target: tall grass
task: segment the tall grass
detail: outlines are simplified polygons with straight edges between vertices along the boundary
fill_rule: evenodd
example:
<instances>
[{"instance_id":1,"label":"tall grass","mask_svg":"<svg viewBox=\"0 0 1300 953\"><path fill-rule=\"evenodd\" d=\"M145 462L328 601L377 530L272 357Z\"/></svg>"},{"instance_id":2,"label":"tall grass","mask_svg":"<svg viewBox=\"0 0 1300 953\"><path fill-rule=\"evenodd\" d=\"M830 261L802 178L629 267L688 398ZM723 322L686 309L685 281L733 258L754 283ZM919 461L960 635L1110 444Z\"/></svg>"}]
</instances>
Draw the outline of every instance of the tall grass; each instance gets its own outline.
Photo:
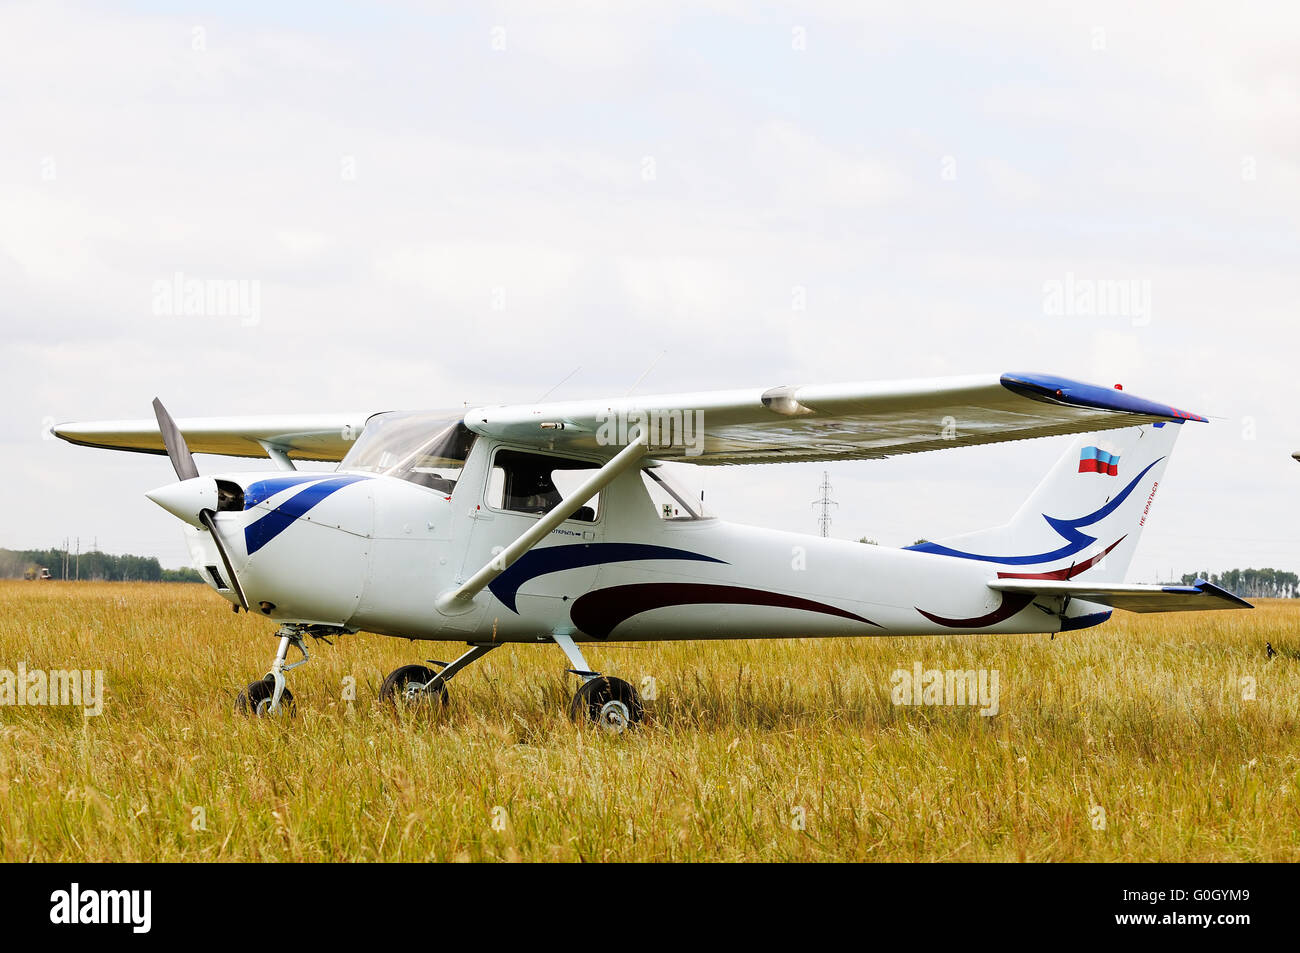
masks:
<instances>
[{"instance_id":1,"label":"tall grass","mask_svg":"<svg viewBox=\"0 0 1300 953\"><path fill-rule=\"evenodd\" d=\"M1120 613L1102 628L1057 636L882 638L596 646L586 652L592 665L636 683L653 676L658 692L639 731L616 738L567 720L567 704L576 683L554 646L504 647L455 677L445 713L395 716L379 709L374 698L383 674L403 663L457 655L461 647L359 635L310 646L314 660L289 676L299 715L290 723L250 720L232 712L234 694L265 671L276 646L271 623L231 611L198 585L0 582L0 668L104 669L107 700L100 718L67 708L0 707L0 859L9 860L1097 860L1300 860L1300 607L1277 601L1248 612L1136 616ZM1000 714L983 718L974 708L894 706L890 674L917 661L929 668L999 670ZM342 700L346 676L356 679L356 702ZM1266 639L1282 654L1266 661Z\"/></svg>"}]
</instances>

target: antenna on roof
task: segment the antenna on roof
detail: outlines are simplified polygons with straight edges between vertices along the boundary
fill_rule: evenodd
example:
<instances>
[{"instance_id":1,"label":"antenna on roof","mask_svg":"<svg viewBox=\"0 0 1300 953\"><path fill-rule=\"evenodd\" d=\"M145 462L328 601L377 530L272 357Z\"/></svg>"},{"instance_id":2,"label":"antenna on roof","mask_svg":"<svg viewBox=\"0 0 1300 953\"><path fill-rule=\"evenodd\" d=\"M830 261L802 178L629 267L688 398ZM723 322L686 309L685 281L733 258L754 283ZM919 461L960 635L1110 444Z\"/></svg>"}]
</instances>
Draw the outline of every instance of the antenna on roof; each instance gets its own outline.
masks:
<instances>
[{"instance_id":1,"label":"antenna on roof","mask_svg":"<svg viewBox=\"0 0 1300 953\"><path fill-rule=\"evenodd\" d=\"M627 392L624 397L630 396L651 372L666 353L666 349L660 351L660 352Z\"/></svg>"},{"instance_id":2,"label":"antenna on roof","mask_svg":"<svg viewBox=\"0 0 1300 953\"><path fill-rule=\"evenodd\" d=\"M541 403L563 384L577 373L581 369L581 365L577 366L533 403Z\"/></svg>"}]
</instances>

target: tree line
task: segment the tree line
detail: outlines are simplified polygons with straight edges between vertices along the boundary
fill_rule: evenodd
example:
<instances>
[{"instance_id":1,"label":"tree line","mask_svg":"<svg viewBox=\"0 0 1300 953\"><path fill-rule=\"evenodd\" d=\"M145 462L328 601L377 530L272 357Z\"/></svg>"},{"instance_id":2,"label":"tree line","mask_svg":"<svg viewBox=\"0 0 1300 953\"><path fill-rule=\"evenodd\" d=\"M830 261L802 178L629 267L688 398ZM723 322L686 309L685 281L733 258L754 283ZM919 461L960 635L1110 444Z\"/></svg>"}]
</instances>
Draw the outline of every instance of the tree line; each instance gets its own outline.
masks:
<instances>
[{"instance_id":1,"label":"tree line","mask_svg":"<svg viewBox=\"0 0 1300 953\"><path fill-rule=\"evenodd\" d=\"M1185 574L1180 578L1183 585L1191 585L1200 577L1243 598L1300 598L1300 577L1296 573L1268 568L1258 569L1248 568L1244 569L1233 569L1217 574L1206 572Z\"/></svg>"},{"instance_id":2,"label":"tree line","mask_svg":"<svg viewBox=\"0 0 1300 953\"><path fill-rule=\"evenodd\" d=\"M41 578L41 570L48 570L49 578L56 580L73 579L94 581L203 582L202 577L190 567L176 570L163 568L156 557L146 557L129 554L114 555L96 551L77 554L62 549L32 550L23 551L0 549L0 579Z\"/></svg>"}]
</instances>

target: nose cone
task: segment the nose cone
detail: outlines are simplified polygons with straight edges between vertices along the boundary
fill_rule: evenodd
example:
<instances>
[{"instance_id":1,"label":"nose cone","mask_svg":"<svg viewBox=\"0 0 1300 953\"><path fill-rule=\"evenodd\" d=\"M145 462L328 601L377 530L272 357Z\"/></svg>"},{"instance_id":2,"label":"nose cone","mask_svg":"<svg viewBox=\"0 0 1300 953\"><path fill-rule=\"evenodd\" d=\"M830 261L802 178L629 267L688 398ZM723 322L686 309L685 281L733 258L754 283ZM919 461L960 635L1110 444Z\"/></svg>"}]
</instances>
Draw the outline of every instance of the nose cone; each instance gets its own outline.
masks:
<instances>
[{"instance_id":1,"label":"nose cone","mask_svg":"<svg viewBox=\"0 0 1300 953\"><path fill-rule=\"evenodd\" d=\"M198 516L203 509L214 510L218 509L218 494L215 480L208 477L196 477L157 488L144 494L151 500L172 514L190 524L200 528L203 524Z\"/></svg>"}]
</instances>

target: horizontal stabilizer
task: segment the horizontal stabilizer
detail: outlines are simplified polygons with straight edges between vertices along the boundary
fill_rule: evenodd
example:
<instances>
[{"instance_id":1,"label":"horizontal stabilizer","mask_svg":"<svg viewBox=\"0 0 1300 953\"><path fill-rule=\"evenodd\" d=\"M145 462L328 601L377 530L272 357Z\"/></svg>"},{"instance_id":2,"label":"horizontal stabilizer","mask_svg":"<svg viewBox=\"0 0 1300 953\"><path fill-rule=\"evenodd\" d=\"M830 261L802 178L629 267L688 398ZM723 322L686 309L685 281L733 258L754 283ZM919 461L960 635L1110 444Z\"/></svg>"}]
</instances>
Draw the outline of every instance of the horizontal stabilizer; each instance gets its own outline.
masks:
<instances>
[{"instance_id":1,"label":"horizontal stabilizer","mask_svg":"<svg viewBox=\"0 0 1300 953\"><path fill-rule=\"evenodd\" d=\"M1220 587L1201 579L1190 585L1093 584L1067 581L1002 579L989 583L990 588L999 592L1030 593L1043 596L1066 596L1134 612L1158 612L1253 608L1251 604Z\"/></svg>"}]
</instances>

